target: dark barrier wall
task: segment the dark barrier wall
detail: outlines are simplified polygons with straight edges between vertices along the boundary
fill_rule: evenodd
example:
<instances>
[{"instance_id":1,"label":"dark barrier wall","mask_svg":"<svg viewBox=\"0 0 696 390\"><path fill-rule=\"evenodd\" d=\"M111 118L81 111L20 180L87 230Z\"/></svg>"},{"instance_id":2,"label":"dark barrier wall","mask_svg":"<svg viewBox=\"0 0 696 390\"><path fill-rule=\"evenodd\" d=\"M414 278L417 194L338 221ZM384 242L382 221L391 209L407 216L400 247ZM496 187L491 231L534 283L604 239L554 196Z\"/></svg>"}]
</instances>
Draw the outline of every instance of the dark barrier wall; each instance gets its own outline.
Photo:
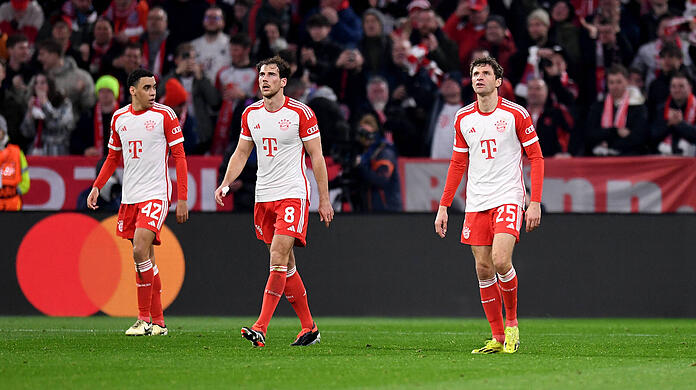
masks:
<instances>
[{"instance_id":1,"label":"dark barrier wall","mask_svg":"<svg viewBox=\"0 0 696 390\"><path fill-rule=\"evenodd\" d=\"M597 316L696 317L696 259L693 254L696 216L686 215L544 215L541 229L531 234L523 234L513 257L519 280L519 316L593 317ZM458 244L463 215L450 215L449 236L443 240L435 236L432 214L364 215L339 215L328 230L321 224L316 213L310 216L308 248L296 249L298 268L306 284L313 313L319 316L483 316L471 252L468 247ZM177 226L171 213L167 223L179 239L186 258L186 275L181 291L166 313L180 315L256 315L259 311L262 292L268 273L267 247L255 238L250 215L220 214L192 214L188 224ZM0 213L0 314L39 314L26 300L18 285L15 268L16 254L22 238L34 223L52 214L48 213ZM281 302L277 314L293 315L289 304ZM107 215L92 214L99 219Z\"/></svg>"}]
</instances>

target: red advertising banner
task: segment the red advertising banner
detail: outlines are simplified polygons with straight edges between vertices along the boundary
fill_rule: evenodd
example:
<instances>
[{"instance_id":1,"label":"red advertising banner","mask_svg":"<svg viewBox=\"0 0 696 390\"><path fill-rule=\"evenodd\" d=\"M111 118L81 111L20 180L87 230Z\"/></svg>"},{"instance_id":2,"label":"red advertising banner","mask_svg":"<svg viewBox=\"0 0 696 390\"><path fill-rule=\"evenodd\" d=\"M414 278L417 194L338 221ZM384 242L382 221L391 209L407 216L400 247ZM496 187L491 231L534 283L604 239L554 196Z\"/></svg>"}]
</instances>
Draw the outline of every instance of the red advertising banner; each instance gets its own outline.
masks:
<instances>
[{"instance_id":1,"label":"red advertising banner","mask_svg":"<svg viewBox=\"0 0 696 390\"><path fill-rule=\"evenodd\" d=\"M640 157L574 158L545 158L545 174L543 203L547 212L562 213L572 212L585 213L661 213L682 212L693 213L696 209L696 157ZM25 210L70 210L80 209L84 206L77 204L80 193L89 190L96 174L95 169L98 159L76 156L54 157L28 156L31 181L31 189L23 198ZM402 158L399 162L404 210L415 212L430 212L436 210L445 182L449 160L414 159ZM194 211L231 210L232 202L225 202L225 208L218 207L213 198L213 192L217 186L217 173L221 160L220 156L188 156L188 197L189 208ZM463 179L452 207L463 210L465 181ZM314 178L310 170L307 175L312 187L311 209L315 209L318 202ZM173 210L176 202L175 168L170 166L170 176L174 183ZM525 166L526 183L529 183L529 167ZM119 167L117 175L123 173Z\"/></svg>"},{"instance_id":2,"label":"red advertising banner","mask_svg":"<svg viewBox=\"0 0 696 390\"><path fill-rule=\"evenodd\" d=\"M68 210L83 209L85 205L77 205L78 198L83 191L89 191L97 173L95 168L99 158L76 156L46 157L36 156L27 156L31 182L30 190L23 198L23 210ZM195 211L231 210L233 201L225 202L225 207L218 207L214 200L213 193L218 184L217 174L221 161L221 156L188 156L188 204L190 210ZM171 159L169 175L173 182L172 211L176 206L176 172ZM116 172L117 176L122 177L122 166Z\"/></svg>"},{"instance_id":3,"label":"red advertising banner","mask_svg":"<svg viewBox=\"0 0 696 390\"><path fill-rule=\"evenodd\" d=\"M696 208L696 158L644 156L639 157L573 158L545 158L545 173L543 203L547 212L562 213L572 212L585 213L649 213L694 212ZM402 196L405 211L436 211L444 186L449 160L409 159L400 159L400 172L402 179ZM463 182L455 198L454 207L463 210ZM525 182L529 185L529 167L525 165Z\"/></svg>"}]
</instances>

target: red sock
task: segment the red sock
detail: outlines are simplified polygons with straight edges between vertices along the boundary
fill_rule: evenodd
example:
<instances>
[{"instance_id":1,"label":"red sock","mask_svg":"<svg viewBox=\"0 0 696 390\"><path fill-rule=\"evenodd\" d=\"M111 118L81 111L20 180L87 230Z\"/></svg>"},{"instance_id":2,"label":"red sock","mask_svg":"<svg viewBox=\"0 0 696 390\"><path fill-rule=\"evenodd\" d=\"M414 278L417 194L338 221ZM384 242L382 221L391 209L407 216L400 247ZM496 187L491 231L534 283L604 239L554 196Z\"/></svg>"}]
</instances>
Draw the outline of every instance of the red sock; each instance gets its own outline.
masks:
<instances>
[{"instance_id":1,"label":"red sock","mask_svg":"<svg viewBox=\"0 0 696 390\"><path fill-rule=\"evenodd\" d=\"M500 288L504 303L506 315L505 326L518 326L517 315L517 295L518 279L514 267L513 267L504 275L498 274L498 277Z\"/></svg>"},{"instance_id":2,"label":"red sock","mask_svg":"<svg viewBox=\"0 0 696 390\"><path fill-rule=\"evenodd\" d=\"M272 266L266 287L264 293L261 313L256 322L252 327L255 330L261 330L265 335L269 322L273 315L275 309L285 289L286 279L287 267L283 266Z\"/></svg>"},{"instance_id":3,"label":"red sock","mask_svg":"<svg viewBox=\"0 0 696 390\"><path fill-rule=\"evenodd\" d=\"M493 338L502 343L505 340L503 324L502 303L499 289L494 275L493 279L483 280L479 280L481 302L487 319L490 324Z\"/></svg>"},{"instance_id":4,"label":"red sock","mask_svg":"<svg viewBox=\"0 0 696 390\"><path fill-rule=\"evenodd\" d=\"M161 281L157 266L154 266L153 269L154 274L152 290L151 307L150 311L152 322L162 327L165 327L163 312L161 301Z\"/></svg>"},{"instance_id":5,"label":"red sock","mask_svg":"<svg viewBox=\"0 0 696 390\"><path fill-rule=\"evenodd\" d=\"M301 327L304 329L312 329L314 325L311 313L309 309L306 290L298 272L294 268L288 271L284 293L285 293L287 299L291 304L301 322Z\"/></svg>"},{"instance_id":6,"label":"red sock","mask_svg":"<svg viewBox=\"0 0 696 390\"><path fill-rule=\"evenodd\" d=\"M136 281L138 305L139 312L138 319L148 322L150 322L150 314L152 293L152 289L154 274L151 261L149 259L144 262L136 264Z\"/></svg>"}]
</instances>

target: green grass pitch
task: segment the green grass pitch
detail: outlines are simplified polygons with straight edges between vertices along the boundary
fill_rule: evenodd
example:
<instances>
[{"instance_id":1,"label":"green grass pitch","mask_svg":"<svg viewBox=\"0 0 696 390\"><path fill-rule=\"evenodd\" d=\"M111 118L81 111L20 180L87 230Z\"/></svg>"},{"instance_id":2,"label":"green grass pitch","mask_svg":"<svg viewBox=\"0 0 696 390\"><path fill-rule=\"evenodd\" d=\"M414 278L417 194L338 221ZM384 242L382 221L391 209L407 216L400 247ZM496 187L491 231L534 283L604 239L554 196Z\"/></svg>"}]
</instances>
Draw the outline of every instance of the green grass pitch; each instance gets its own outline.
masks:
<instances>
[{"instance_id":1,"label":"green grass pitch","mask_svg":"<svg viewBox=\"0 0 696 390\"><path fill-rule=\"evenodd\" d=\"M470 350L481 345L488 334L488 324L482 319L316 318L323 338L321 344L308 347L289 347L300 327L296 318L273 318L267 337L267 347L254 349L239 334L241 326L252 324L253 318L208 317L167 317L171 335L164 337L125 337L122 332L134 321L127 319L98 316L86 318L0 317L0 389L33 388L139 388L160 389L183 388L270 389L654 389L696 389L696 321L692 319L522 319L520 323L521 347L517 354L471 355Z\"/></svg>"}]
</instances>

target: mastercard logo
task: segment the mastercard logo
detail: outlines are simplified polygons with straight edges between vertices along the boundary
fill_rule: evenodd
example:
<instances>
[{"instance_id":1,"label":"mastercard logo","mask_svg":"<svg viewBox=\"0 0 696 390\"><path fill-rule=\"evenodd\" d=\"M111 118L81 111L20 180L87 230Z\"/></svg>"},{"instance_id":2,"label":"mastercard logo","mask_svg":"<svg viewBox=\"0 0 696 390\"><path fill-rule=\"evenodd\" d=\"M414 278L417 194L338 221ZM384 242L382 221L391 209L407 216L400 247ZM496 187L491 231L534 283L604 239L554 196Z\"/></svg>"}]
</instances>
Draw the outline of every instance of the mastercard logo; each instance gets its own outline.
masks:
<instances>
[{"instance_id":1,"label":"mastercard logo","mask_svg":"<svg viewBox=\"0 0 696 390\"><path fill-rule=\"evenodd\" d=\"M45 218L32 227L23 239L17 254L16 269L19 285L26 298L37 309L48 316L90 316L100 311L111 316L134 316L138 315L134 264L132 256L132 243L115 235L117 215L98 221L84 214L62 213ZM162 304L165 309L174 301L184 283L185 261L182 249L176 237L167 226L163 225L160 235L163 244L155 247L155 259L162 282Z\"/></svg>"}]
</instances>

